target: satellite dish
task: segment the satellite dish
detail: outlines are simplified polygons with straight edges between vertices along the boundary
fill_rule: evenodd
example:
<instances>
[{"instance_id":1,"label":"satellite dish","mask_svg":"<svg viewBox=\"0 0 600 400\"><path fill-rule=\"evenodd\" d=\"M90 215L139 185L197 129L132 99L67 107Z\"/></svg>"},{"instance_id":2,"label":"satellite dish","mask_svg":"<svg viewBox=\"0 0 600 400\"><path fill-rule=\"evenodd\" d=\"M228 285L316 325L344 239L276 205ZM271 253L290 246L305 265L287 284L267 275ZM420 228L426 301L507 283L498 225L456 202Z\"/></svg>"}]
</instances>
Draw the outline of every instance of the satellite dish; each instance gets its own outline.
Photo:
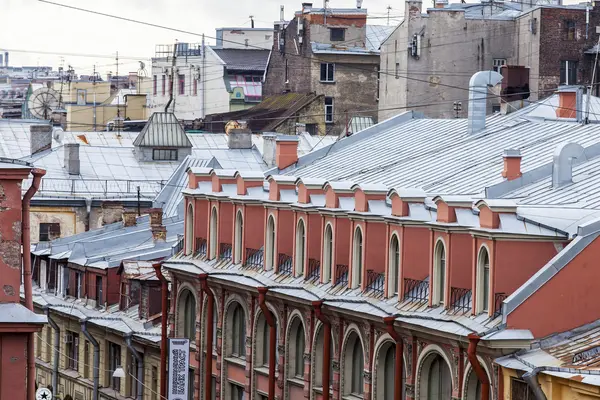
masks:
<instances>
[{"instance_id":1,"label":"satellite dish","mask_svg":"<svg viewBox=\"0 0 600 400\"><path fill-rule=\"evenodd\" d=\"M46 120L50 118L53 112L60 107L59 94L55 90L48 88L41 88L34 91L31 95L28 102L28 107L33 117Z\"/></svg>"}]
</instances>

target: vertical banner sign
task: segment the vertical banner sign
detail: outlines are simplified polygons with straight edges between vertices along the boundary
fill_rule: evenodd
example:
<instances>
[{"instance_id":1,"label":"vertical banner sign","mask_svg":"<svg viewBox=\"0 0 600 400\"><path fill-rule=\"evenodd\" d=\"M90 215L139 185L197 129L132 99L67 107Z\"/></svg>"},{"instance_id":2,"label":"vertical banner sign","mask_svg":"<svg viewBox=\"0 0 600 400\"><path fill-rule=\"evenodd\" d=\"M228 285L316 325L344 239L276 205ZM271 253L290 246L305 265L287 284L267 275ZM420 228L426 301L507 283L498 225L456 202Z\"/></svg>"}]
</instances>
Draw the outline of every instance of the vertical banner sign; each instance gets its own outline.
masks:
<instances>
[{"instance_id":1,"label":"vertical banner sign","mask_svg":"<svg viewBox=\"0 0 600 400\"><path fill-rule=\"evenodd\" d=\"M173 338L169 338L169 355L168 386L168 400L187 400L189 392L188 383L189 357L189 339Z\"/></svg>"}]
</instances>

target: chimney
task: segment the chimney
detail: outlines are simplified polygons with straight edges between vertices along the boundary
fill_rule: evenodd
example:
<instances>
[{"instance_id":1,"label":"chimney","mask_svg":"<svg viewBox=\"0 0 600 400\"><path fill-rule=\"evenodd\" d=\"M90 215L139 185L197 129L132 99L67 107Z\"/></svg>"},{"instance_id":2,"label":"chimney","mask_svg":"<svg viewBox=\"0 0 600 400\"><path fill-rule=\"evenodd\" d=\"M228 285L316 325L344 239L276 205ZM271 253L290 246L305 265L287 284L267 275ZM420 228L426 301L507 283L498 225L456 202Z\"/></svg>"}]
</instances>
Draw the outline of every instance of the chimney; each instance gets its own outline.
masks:
<instances>
[{"instance_id":1,"label":"chimney","mask_svg":"<svg viewBox=\"0 0 600 400\"><path fill-rule=\"evenodd\" d=\"M415 18L420 17L422 10L422 1L420 0L407 0L405 4L405 15L408 15L410 19L414 19Z\"/></svg>"},{"instance_id":2,"label":"chimney","mask_svg":"<svg viewBox=\"0 0 600 400\"><path fill-rule=\"evenodd\" d=\"M307 3L302 3L302 12L303 14L308 13L311 11L313 4L314 3L310 3L306 2Z\"/></svg>"},{"instance_id":3,"label":"chimney","mask_svg":"<svg viewBox=\"0 0 600 400\"><path fill-rule=\"evenodd\" d=\"M107 80L110 84L110 82L112 78L112 72L108 72L107 75Z\"/></svg>"},{"instance_id":4,"label":"chimney","mask_svg":"<svg viewBox=\"0 0 600 400\"><path fill-rule=\"evenodd\" d=\"M129 227L136 226L137 220L137 213L133 211L124 211L122 215L123 223L123 227Z\"/></svg>"},{"instance_id":5,"label":"chimney","mask_svg":"<svg viewBox=\"0 0 600 400\"><path fill-rule=\"evenodd\" d=\"M502 75L494 71L481 71L474 74L471 78L469 84L468 118L468 134L475 134L485 129L486 125L486 107L488 92L488 88L495 86L502 81Z\"/></svg>"},{"instance_id":6,"label":"chimney","mask_svg":"<svg viewBox=\"0 0 600 400\"><path fill-rule=\"evenodd\" d=\"M80 166L79 147L79 143L65 143L64 146L64 157L65 167L67 171L70 175L80 175Z\"/></svg>"},{"instance_id":7,"label":"chimney","mask_svg":"<svg viewBox=\"0 0 600 400\"><path fill-rule=\"evenodd\" d=\"M362 7L363 0L358 0L356 1L357 7L357 9L361 9Z\"/></svg>"},{"instance_id":8,"label":"chimney","mask_svg":"<svg viewBox=\"0 0 600 400\"><path fill-rule=\"evenodd\" d=\"M282 170L294 164L298 161L298 148L299 140L297 136L286 135L282 135L276 138L276 164L278 169Z\"/></svg>"},{"instance_id":9,"label":"chimney","mask_svg":"<svg viewBox=\"0 0 600 400\"><path fill-rule=\"evenodd\" d=\"M275 165L276 155L276 143L275 143L277 136L275 133L262 133L263 145L263 161L268 165L266 166L271 167Z\"/></svg>"},{"instance_id":10,"label":"chimney","mask_svg":"<svg viewBox=\"0 0 600 400\"><path fill-rule=\"evenodd\" d=\"M503 154L504 168L501 175L509 181L516 179L522 176L521 169L521 161L522 157L519 149L506 149Z\"/></svg>"},{"instance_id":11,"label":"chimney","mask_svg":"<svg viewBox=\"0 0 600 400\"><path fill-rule=\"evenodd\" d=\"M281 5L280 8L280 21L284 21L284 5Z\"/></svg>"},{"instance_id":12,"label":"chimney","mask_svg":"<svg viewBox=\"0 0 600 400\"><path fill-rule=\"evenodd\" d=\"M448 0L435 0L435 8L443 8L448 4Z\"/></svg>"},{"instance_id":13,"label":"chimney","mask_svg":"<svg viewBox=\"0 0 600 400\"><path fill-rule=\"evenodd\" d=\"M9 54L10 53L6 52L5 51L4 56L5 67L8 67L9 65Z\"/></svg>"},{"instance_id":14,"label":"chimney","mask_svg":"<svg viewBox=\"0 0 600 400\"><path fill-rule=\"evenodd\" d=\"M252 132L248 129L233 129L229 131L228 138L228 149L251 149L253 145L252 142Z\"/></svg>"},{"instance_id":15,"label":"chimney","mask_svg":"<svg viewBox=\"0 0 600 400\"><path fill-rule=\"evenodd\" d=\"M564 118L577 119L577 121L582 121L583 95L583 91L581 87L565 86L558 89L559 106L556 110L556 118Z\"/></svg>"},{"instance_id":16,"label":"chimney","mask_svg":"<svg viewBox=\"0 0 600 400\"><path fill-rule=\"evenodd\" d=\"M31 155L33 155L43 151L51 149L52 141L52 126L48 124L49 125L30 125L30 151Z\"/></svg>"},{"instance_id":17,"label":"chimney","mask_svg":"<svg viewBox=\"0 0 600 400\"><path fill-rule=\"evenodd\" d=\"M153 208L148 210L150 217L150 224L153 237L155 242L160 241L166 241L166 228L163 224L163 210L159 208Z\"/></svg>"}]
</instances>

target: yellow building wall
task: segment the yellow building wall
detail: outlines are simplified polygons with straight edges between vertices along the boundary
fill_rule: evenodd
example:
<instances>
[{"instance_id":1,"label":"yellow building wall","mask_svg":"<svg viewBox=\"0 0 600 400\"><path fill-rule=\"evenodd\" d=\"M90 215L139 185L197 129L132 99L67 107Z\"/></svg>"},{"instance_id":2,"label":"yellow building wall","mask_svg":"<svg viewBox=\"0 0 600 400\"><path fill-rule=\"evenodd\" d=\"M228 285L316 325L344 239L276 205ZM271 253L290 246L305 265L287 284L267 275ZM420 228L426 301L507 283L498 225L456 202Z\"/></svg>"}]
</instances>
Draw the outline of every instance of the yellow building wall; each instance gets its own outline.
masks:
<instances>
[{"instance_id":1,"label":"yellow building wall","mask_svg":"<svg viewBox=\"0 0 600 400\"><path fill-rule=\"evenodd\" d=\"M30 215L31 243L39 243L39 229L40 223L60 223L61 237L66 237L85 231L85 214L77 216L78 209L73 207L43 207L33 206ZM83 213L80 209L79 213Z\"/></svg>"},{"instance_id":2,"label":"yellow building wall","mask_svg":"<svg viewBox=\"0 0 600 400\"><path fill-rule=\"evenodd\" d=\"M567 379L556 377L542 373L538 374L538 380L548 400L600 400L600 387L593 386L585 384L575 379ZM503 367L504 385L504 394L499 397L503 400L513 400L511 393L511 378L519 378L517 371Z\"/></svg>"},{"instance_id":3,"label":"yellow building wall","mask_svg":"<svg viewBox=\"0 0 600 400\"><path fill-rule=\"evenodd\" d=\"M133 120L143 120L147 119L146 110L147 110L146 103L146 95L126 95L126 106L125 113L124 117Z\"/></svg>"},{"instance_id":4,"label":"yellow building wall","mask_svg":"<svg viewBox=\"0 0 600 400\"><path fill-rule=\"evenodd\" d=\"M110 89L110 82L96 82L96 83L85 81L76 81L72 82L55 83L54 89L58 92L62 94L63 103L77 103L77 90L86 90L86 103L92 104L94 101L94 92L95 94L95 101L97 105L105 101L111 96Z\"/></svg>"}]
</instances>

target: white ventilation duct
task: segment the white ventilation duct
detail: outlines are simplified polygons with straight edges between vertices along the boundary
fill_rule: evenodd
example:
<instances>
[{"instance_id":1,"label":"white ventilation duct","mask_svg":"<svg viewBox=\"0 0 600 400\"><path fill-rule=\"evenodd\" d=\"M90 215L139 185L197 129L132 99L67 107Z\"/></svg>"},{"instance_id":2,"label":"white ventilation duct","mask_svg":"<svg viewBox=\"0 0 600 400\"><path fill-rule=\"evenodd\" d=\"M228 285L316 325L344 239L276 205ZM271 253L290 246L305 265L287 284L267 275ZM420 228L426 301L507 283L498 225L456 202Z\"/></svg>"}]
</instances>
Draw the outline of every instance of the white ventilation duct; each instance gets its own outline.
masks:
<instances>
[{"instance_id":1,"label":"white ventilation duct","mask_svg":"<svg viewBox=\"0 0 600 400\"><path fill-rule=\"evenodd\" d=\"M488 93L488 87L496 86L504 78L500 74L494 71L481 71L474 74L471 78L469 84L468 118L468 133L473 134L477 133L485 129L486 123L486 105Z\"/></svg>"},{"instance_id":2,"label":"white ventilation duct","mask_svg":"<svg viewBox=\"0 0 600 400\"><path fill-rule=\"evenodd\" d=\"M552 182L554 189L572 183L572 174L573 160L576 159L581 162L586 160L586 156L584 152L584 148L580 145L576 143L563 143L556 148L553 158L553 171Z\"/></svg>"}]
</instances>

